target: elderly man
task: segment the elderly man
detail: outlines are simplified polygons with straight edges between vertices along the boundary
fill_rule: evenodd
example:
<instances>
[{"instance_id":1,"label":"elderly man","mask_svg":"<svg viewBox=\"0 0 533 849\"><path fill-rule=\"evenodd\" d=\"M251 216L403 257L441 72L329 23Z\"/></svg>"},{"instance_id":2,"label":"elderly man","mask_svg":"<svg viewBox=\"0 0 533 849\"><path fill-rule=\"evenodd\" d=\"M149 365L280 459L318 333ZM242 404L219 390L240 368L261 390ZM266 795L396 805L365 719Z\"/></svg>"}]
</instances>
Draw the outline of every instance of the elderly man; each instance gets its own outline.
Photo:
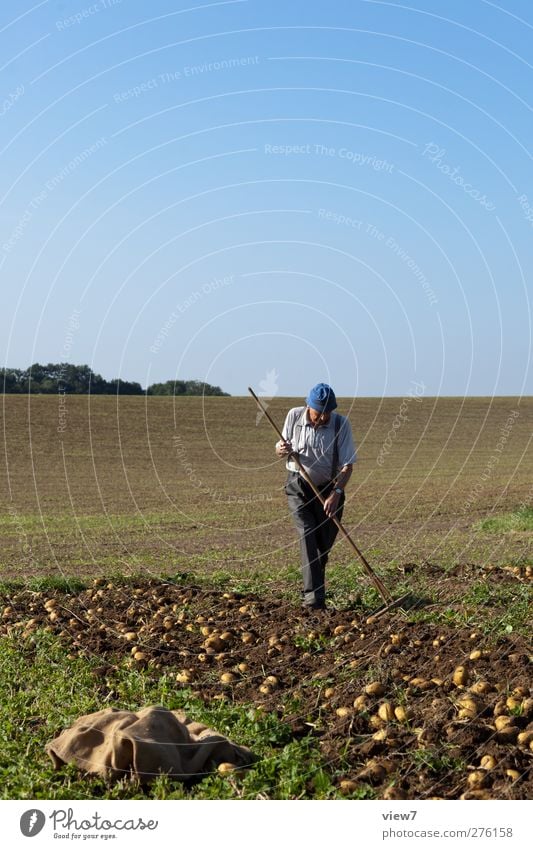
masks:
<instances>
[{"instance_id":1,"label":"elderly man","mask_svg":"<svg viewBox=\"0 0 533 849\"><path fill-rule=\"evenodd\" d=\"M325 610L325 570L329 553L337 534L337 527L331 517L341 520L345 498L344 489L350 478L356 456L350 423L346 417L333 412L338 407L332 387L320 382L309 391L305 406L292 408L287 415L282 433L284 439L275 444L278 457L287 457L288 478L285 487L289 506L300 540L301 561L303 580L303 608L307 610ZM296 453L301 464L325 500L324 508L290 456Z\"/></svg>"}]
</instances>

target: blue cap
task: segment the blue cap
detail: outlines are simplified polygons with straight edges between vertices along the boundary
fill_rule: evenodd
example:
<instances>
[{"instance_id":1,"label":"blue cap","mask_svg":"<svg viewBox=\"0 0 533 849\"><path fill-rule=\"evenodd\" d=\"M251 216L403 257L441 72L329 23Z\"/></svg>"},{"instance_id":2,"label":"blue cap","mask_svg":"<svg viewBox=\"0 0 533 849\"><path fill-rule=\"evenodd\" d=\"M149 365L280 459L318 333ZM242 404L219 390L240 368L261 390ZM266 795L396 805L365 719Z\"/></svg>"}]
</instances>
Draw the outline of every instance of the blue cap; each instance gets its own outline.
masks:
<instances>
[{"instance_id":1,"label":"blue cap","mask_svg":"<svg viewBox=\"0 0 533 849\"><path fill-rule=\"evenodd\" d=\"M331 387L324 383L319 383L310 390L306 400L307 405L318 412L325 413L332 411L337 407L337 403L335 395Z\"/></svg>"}]
</instances>

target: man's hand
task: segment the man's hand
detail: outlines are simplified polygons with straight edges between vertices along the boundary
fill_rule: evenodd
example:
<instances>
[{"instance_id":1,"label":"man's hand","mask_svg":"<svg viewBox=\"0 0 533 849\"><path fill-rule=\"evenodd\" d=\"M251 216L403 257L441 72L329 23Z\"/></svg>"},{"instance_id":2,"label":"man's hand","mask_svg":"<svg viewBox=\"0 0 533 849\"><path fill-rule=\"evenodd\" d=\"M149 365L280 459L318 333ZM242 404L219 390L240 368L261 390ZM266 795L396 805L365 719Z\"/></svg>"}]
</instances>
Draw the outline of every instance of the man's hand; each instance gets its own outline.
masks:
<instances>
[{"instance_id":1,"label":"man's hand","mask_svg":"<svg viewBox=\"0 0 533 849\"><path fill-rule=\"evenodd\" d=\"M324 510L326 514L331 519L335 514L338 508L340 500L341 495L333 491L324 502Z\"/></svg>"},{"instance_id":2,"label":"man's hand","mask_svg":"<svg viewBox=\"0 0 533 849\"><path fill-rule=\"evenodd\" d=\"M276 454L280 457L285 457L293 452L292 446L290 441L278 441L275 448Z\"/></svg>"}]
</instances>

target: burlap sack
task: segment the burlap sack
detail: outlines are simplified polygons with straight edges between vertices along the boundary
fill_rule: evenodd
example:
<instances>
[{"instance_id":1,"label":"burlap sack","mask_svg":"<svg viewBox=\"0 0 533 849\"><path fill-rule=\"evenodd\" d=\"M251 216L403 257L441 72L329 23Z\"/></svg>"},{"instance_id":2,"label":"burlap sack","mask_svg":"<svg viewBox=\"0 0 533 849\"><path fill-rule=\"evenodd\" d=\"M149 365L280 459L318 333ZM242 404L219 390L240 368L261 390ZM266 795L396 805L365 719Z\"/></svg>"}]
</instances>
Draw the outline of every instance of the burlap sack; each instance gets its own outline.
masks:
<instances>
[{"instance_id":1,"label":"burlap sack","mask_svg":"<svg viewBox=\"0 0 533 849\"><path fill-rule=\"evenodd\" d=\"M184 713L150 705L136 712L111 708L81 717L70 727L46 745L46 749L57 770L65 763L72 763L87 772L115 779L125 776L137 777L144 783L148 783L160 774L167 774L173 778L185 781L201 779L223 761L244 767L257 759L248 748L236 745L207 726L187 719Z\"/></svg>"}]
</instances>

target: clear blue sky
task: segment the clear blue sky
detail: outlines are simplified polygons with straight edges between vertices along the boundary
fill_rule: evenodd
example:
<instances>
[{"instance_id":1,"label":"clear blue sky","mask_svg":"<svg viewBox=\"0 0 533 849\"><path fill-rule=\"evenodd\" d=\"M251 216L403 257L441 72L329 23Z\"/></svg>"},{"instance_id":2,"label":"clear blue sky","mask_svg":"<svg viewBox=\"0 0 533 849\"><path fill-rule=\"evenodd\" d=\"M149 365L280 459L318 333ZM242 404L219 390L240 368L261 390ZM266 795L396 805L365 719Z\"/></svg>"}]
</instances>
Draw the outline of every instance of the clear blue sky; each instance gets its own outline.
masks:
<instances>
[{"instance_id":1,"label":"clear blue sky","mask_svg":"<svg viewBox=\"0 0 533 849\"><path fill-rule=\"evenodd\" d=\"M262 384L281 395L303 395L314 382L329 381L340 395L403 395L418 380L427 395L532 394L531 345L531 290L533 247L533 50L533 8L529 0L415 0L411 2L234 0L230 2L103 0L71 2L19 2L1 4L0 243L2 365L25 367L35 361L87 363L102 375L147 383L171 378L207 380L238 396Z\"/></svg>"}]
</instances>

